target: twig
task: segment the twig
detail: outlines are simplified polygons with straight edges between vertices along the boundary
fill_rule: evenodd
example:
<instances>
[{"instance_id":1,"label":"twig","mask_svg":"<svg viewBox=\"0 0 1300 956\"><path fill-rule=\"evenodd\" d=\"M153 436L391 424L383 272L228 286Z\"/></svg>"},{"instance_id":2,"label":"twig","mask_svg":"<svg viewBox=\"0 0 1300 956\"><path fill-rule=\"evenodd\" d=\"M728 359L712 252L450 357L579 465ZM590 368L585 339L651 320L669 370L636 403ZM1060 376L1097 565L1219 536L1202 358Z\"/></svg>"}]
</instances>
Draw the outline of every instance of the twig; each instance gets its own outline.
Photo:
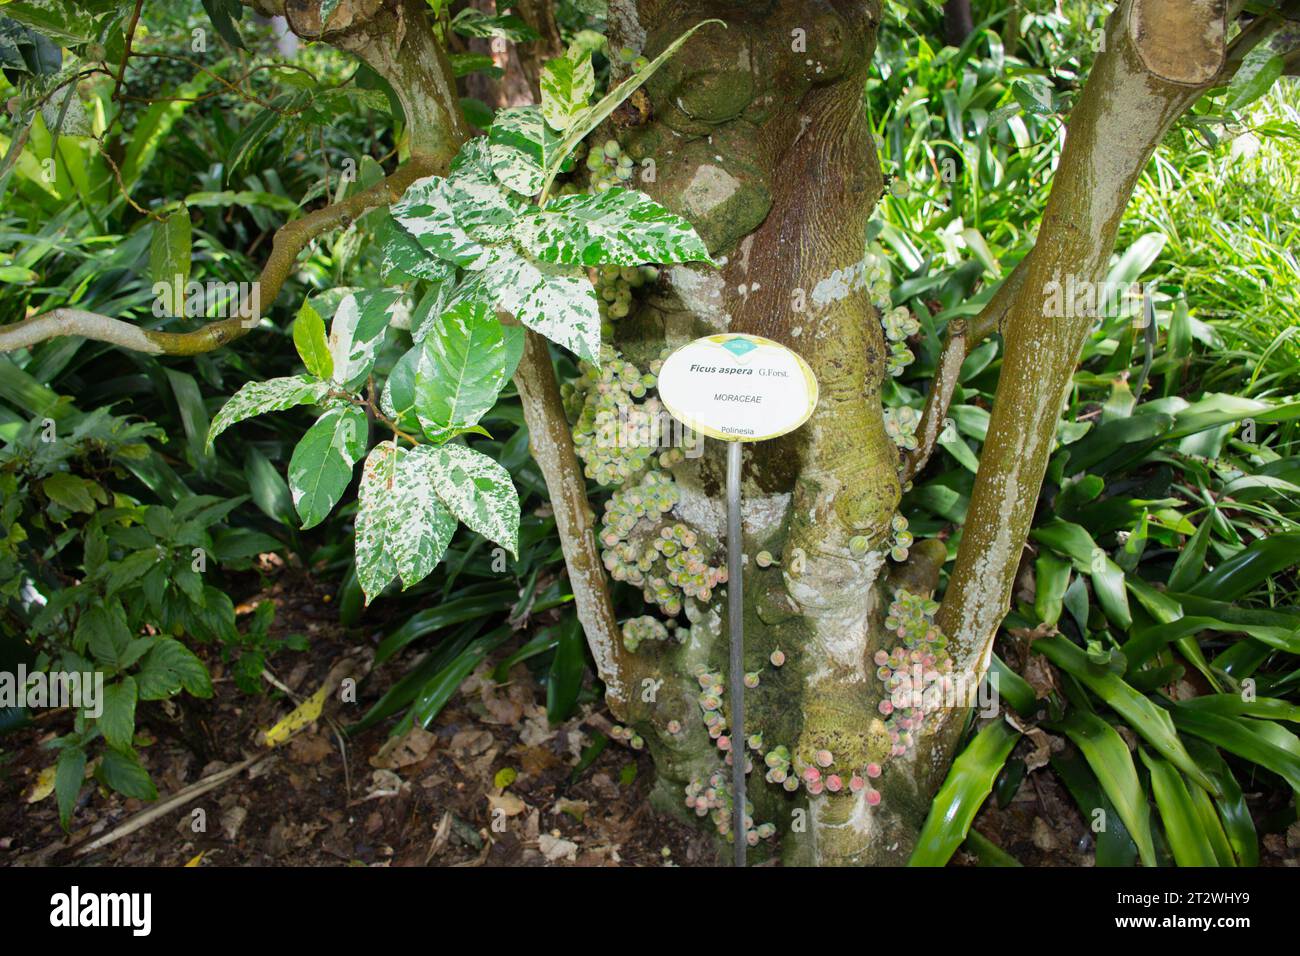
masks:
<instances>
[{"instance_id":1,"label":"twig","mask_svg":"<svg viewBox=\"0 0 1300 956\"><path fill-rule=\"evenodd\" d=\"M108 832L87 843L82 844L74 849L74 855L81 856L97 850L133 833L235 777L275 752L268 750L209 776L138 812Z\"/></svg>"}]
</instances>

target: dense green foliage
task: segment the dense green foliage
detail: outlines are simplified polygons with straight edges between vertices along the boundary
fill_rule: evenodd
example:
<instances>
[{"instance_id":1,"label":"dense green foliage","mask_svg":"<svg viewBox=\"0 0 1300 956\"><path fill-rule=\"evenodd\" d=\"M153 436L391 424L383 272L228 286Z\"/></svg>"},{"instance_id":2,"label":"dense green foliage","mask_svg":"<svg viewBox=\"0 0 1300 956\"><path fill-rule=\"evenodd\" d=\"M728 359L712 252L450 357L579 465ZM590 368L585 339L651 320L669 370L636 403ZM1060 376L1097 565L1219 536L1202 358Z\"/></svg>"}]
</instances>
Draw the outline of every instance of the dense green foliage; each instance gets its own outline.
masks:
<instances>
[{"instance_id":1,"label":"dense green foliage","mask_svg":"<svg viewBox=\"0 0 1300 956\"><path fill-rule=\"evenodd\" d=\"M417 646L424 651L352 728L428 726L467 675L529 621L571 604L560 547L510 376L521 356L522 328L499 323L498 309L568 350L553 352L562 380L576 383L600 352L602 307L586 267L707 260L690 224L617 184L588 195L563 183L588 134L659 65L651 61L606 95L608 60L585 4L563 4L560 20L575 46L543 75L541 106L498 111L466 99L466 115L487 134L466 144L449 176L423 178L389 211L375 210L313 242L250 337L197 358L160 358L68 337L0 357L0 664L103 673L106 707L55 742L58 802L66 826L89 764L100 783L136 797L156 795L137 757L136 708L213 692L205 660L226 662L242 690L259 693L268 654L306 642L271 635L271 602L240 621L234 604L256 588L266 553L336 584L342 625L383 622L378 667ZM1165 142L1138 185L1107 285L1137 292L1101 317L1075 378L1015 599L992 669L1009 709L1070 743L1049 762L1094 830L1099 865L1258 862L1259 833L1293 823L1300 780L1300 644L1300 477L1297 325L1300 91L1286 84L1217 90ZM0 124L0 323L66 306L135 319L145 329L190 330L229 306L220 296L182 318L155 309L157 280L236 289L255 280L275 229L309 209L373 186L408 148L400 111L376 74L315 43L284 57L271 30L218 3L146 6L129 70L118 78L124 11L88 15L54 38L0 18L3 95L15 105ZM960 48L942 47L939 12L891 6L864 101L890 183L867 240L892 274L892 302L917 320L893 320L889 424L901 446L918 418L949 319L974 316L1031 247L1064 138L1066 116L1092 60L1102 4L1031 2L1013 19L975 2L977 29ZM903 497L910 537L943 537L951 558L959 541L1001 362L998 341L990 338L969 355L934 459ZM1005 804L1030 768L1014 731L1002 722L972 728L919 842L914 863L944 864L963 843L984 860L999 856L971 826L988 795ZM530 633L497 670L525 660L548 681L548 714L558 722L586 695L582 633L571 612ZM457 35L534 40L514 19L463 11L446 22ZM457 75L496 71L489 57L454 49ZM198 69L192 31L217 27ZM620 617L644 609L627 588ZM1242 791L1265 792L1253 818Z\"/></svg>"}]
</instances>

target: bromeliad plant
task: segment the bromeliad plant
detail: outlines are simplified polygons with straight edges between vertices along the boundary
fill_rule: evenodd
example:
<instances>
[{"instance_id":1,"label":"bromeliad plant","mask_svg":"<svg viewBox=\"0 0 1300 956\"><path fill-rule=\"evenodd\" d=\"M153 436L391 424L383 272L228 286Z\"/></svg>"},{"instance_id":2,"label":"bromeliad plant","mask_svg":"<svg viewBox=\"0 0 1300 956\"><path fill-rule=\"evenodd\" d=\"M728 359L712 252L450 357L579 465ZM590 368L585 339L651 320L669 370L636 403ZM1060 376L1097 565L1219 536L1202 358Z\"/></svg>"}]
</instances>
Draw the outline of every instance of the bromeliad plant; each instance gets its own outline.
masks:
<instances>
[{"instance_id":1,"label":"bromeliad plant","mask_svg":"<svg viewBox=\"0 0 1300 956\"><path fill-rule=\"evenodd\" d=\"M464 442L494 405L521 359L526 327L598 366L602 319L590 267L711 261L704 244L691 225L638 191L616 187L552 198L553 185L580 143L682 45L702 22L593 105L595 78L589 52L577 48L545 65L539 105L501 110L486 136L466 141L446 175L415 180L386 215L383 243L385 279L399 284L384 290L336 289L305 302L295 321L294 340L307 373L247 384L214 416L208 440L247 417L300 405L320 405L323 413L297 444L287 475L295 506L307 529L323 520L343 496L356 463L365 456L355 527L356 572L368 604L396 579L408 588L434 570L460 521L515 555L520 517L518 497L506 468ZM376 356L392 327L408 326L413 343L380 386L374 381ZM369 447L369 415L393 432L393 437ZM407 287L421 289L413 309L408 306Z\"/></svg>"}]
</instances>

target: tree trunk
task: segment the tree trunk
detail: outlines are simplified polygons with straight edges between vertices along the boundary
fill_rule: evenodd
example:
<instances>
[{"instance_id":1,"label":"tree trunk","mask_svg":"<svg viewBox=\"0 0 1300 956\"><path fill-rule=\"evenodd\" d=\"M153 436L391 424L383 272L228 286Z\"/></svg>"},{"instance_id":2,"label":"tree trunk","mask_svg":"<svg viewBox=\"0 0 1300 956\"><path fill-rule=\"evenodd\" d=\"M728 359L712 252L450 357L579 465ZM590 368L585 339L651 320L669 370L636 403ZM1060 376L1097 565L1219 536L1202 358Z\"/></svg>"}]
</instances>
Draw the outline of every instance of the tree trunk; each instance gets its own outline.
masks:
<instances>
[{"instance_id":1,"label":"tree trunk","mask_svg":"<svg viewBox=\"0 0 1300 956\"><path fill-rule=\"evenodd\" d=\"M944 39L947 44L958 48L974 30L974 26L970 4L970 0L947 0L944 4Z\"/></svg>"},{"instance_id":2,"label":"tree trunk","mask_svg":"<svg viewBox=\"0 0 1300 956\"><path fill-rule=\"evenodd\" d=\"M615 345L639 367L697 336L725 331L749 332L775 339L803 354L819 380L822 398L812 420L794 435L746 448L744 471L746 582L746 670L760 677L746 697L748 732L762 734L762 752L788 748L791 774L809 768L840 788L794 797L764 779L760 754L748 785L756 823L781 822L787 859L825 865L900 862L927 808L911 767L916 750L899 755L879 707L886 693L871 657L887 643L882 621L893 595L887 558L900 491L898 451L884 431L880 394L888 349L862 279L866 225L883 185L861 106L861 93L874 48L880 6L874 3L771 3L756 10L647 0L613 6L614 46L628 45L650 56L705 17L724 16L728 31L702 30L648 84L652 114L647 123L634 116L620 138L642 174L638 186L693 221L722 268L675 267L639 312L617 324ZM725 678L727 650L720 602L684 599L693 626L684 644L656 642L637 651L666 682L652 700L633 702L634 730L648 741L661 774L657 798L680 809L688 793L723 790L708 779L725 764L703 723L698 673ZM722 457L716 449L670 468L678 499L672 517L689 523L703 540L723 541ZM932 590L939 571L933 548L913 552L911 568L894 567L919 589ZM757 558L763 550L778 557L765 569ZM786 659L779 669L769 662L776 650ZM889 763L880 779L866 775Z\"/></svg>"}]
</instances>

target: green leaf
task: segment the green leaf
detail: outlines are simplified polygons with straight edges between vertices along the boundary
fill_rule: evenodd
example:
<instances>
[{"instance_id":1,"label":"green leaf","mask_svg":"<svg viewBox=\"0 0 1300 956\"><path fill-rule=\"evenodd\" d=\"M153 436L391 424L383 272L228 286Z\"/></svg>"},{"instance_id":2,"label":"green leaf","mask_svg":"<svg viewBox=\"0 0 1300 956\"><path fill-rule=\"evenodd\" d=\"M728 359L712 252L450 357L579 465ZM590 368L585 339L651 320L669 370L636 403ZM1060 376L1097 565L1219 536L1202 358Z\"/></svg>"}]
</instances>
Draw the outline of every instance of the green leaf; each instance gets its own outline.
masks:
<instances>
[{"instance_id":1,"label":"green leaf","mask_svg":"<svg viewBox=\"0 0 1300 956\"><path fill-rule=\"evenodd\" d=\"M89 514L94 512L96 505L91 492L98 487L95 482L64 472L57 472L42 480L41 485L42 491L49 500L72 512Z\"/></svg>"},{"instance_id":2,"label":"green leaf","mask_svg":"<svg viewBox=\"0 0 1300 956\"><path fill-rule=\"evenodd\" d=\"M519 498L508 471L490 457L459 444L448 444L428 450L435 473L437 494L454 515L471 529L505 548L511 555L516 557L520 516Z\"/></svg>"},{"instance_id":3,"label":"green leaf","mask_svg":"<svg viewBox=\"0 0 1300 956\"><path fill-rule=\"evenodd\" d=\"M1187 740L1188 750L1207 773L1219 785L1222 795L1215 800L1223 828L1238 866L1257 867L1259 860L1258 839L1251 814L1242 790L1225 761L1214 746L1202 740L1192 738Z\"/></svg>"},{"instance_id":4,"label":"green leaf","mask_svg":"<svg viewBox=\"0 0 1300 956\"><path fill-rule=\"evenodd\" d=\"M523 352L523 330L518 327L505 327L497 320L494 310L482 303L461 303L446 311L424 340L415 371L414 391L415 409L424 432L431 440L438 441L475 425L495 404L499 394L512 375Z\"/></svg>"},{"instance_id":5,"label":"green leaf","mask_svg":"<svg viewBox=\"0 0 1300 956\"><path fill-rule=\"evenodd\" d=\"M333 359L330 351L323 319L308 301L304 301L298 313L293 326L293 337L296 348L308 372L318 378L328 381L333 375Z\"/></svg>"},{"instance_id":6,"label":"green leaf","mask_svg":"<svg viewBox=\"0 0 1300 956\"><path fill-rule=\"evenodd\" d=\"M707 249L689 222L670 212L641 192L613 187L605 191L593 194L574 194L557 198L540 211L522 216L515 225L514 237L531 256L545 262L588 266L606 264L630 266L648 263L711 262Z\"/></svg>"},{"instance_id":7,"label":"green leaf","mask_svg":"<svg viewBox=\"0 0 1300 956\"><path fill-rule=\"evenodd\" d=\"M1281 532L1254 541L1242 551L1221 563L1197 582L1191 589L1191 593L1226 601L1237 599L1277 572L1300 564L1300 532Z\"/></svg>"},{"instance_id":8,"label":"green leaf","mask_svg":"<svg viewBox=\"0 0 1300 956\"><path fill-rule=\"evenodd\" d=\"M69 829L70 823L83 782L86 760L85 750L79 746L65 746L60 749L56 766L55 791L61 824L65 830Z\"/></svg>"},{"instance_id":9,"label":"green leaf","mask_svg":"<svg viewBox=\"0 0 1300 956\"><path fill-rule=\"evenodd\" d=\"M1020 736L1009 724L1000 719L988 725L976 735L955 760L943 784L934 799L907 866L943 866L967 837L974 817L992 789L993 784Z\"/></svg>"},{"instance_id":10,"label":"green leaf","mask_svg":"<svg viewBox=\"0 0 1300 956\"><path fill-rule=\"evenodd\" d=\"M354 465L365 453L368 435L368 423L364 412L358 406L348 405L327 410L304 435L295 448L288 467L288 481L294 504L306 530L322 522L341 498L352 478Z\"/></svg>"},{"instance_id":11,"label":"green leaf","mask_svg":"<svg viewBox=\"0 0 1300 956\"><path fill-rule=\"evenodd\" d=\"M558 645L551 666L547 683L547 714L549 723L553 726L561 723L569 717L576 704L586 670L586 647L584 633L577 615L571 615L559 627Z\"/></svg>"},{"instance_id":12,"label":"green leaf","mask_svg":"<svg viewBox=\"0 0 1300 956\"><path fill-rule=\"evenodd\" d=\"M249 447L246 452L244 472L253 501L262 512L274 520L289 527L294 521L295 511L288 485L278 470L262 452L255 447Z\"/></svg>"},{"instance_id":13,"label":"green leaf","mask_svg":"<svg viewBox=\"0 0 1300 956\"><path fill-rule=\"evenodd\" d=\"M329 384L305 375L298 375L245 384L230 398L213 419L207 438L207 444L210 449L216 437L229 427L243 420L271 411L278 411L305 404L317 404L325 398L330 389Z\"/></svg>"},{"instance_id":14,"label":"green leaf","mask_svg":"<svg viewBox=\"0 0 1300 956\"><path fill-rule=\"evenodd\" d=\"M212 696L213 687L210 675L202 661L180 642L171 638L159 638L141 660L137 678L139 700L162 700L172 697L183 688L195 697L208 698Z\"/></svg>"},{"instance_id":15,"label":"green leaf","mask_svg":"<svg viewBox=\"0 0 1300 956\"><path fill-rule=\"evenodd\" d=\"M1215 510L1210 510L1176 559L1167 583L1168 589L1172 591L1183 591L1189 589L1200 576L1202 572L1214 522Z\"/></svg>"},{"instance_id":16,"label":"green leaf","mask_svg":"<svg viewBox=\"0 0 1300 956\"><path fill-rule=\"evenodd\" d=\"M1176 705L1172 709L1173 721L1180 730L1203 739L1281 776L1295 791L1300 792L1300 749L1295 737L1274 724L1249 718L1225 716ZM1274 734L1273 730L1281 730L1282 734Z\"/></svg>"},{"instance_id":17,"label":"green leaf","mask_svg":"<svg viewBox=\"0 0 1300 956\"><path fill-rule=\"evenodd\" d=\"M1063 599L1070 580L1071 565L1045 550L1039 554L1035 564L1036 589L1035 594L1035 612L1041 622L1055 626L1058 623L1063 606Z\"/></svg>"},{"instance_id":18,"label":"green leaf","mask_svg":"<svg viewBox=\"0 0 1300 956\"><path fill-rule=\"evenodd\" d=\"M112 747L118 749L130 749L134 735L137 688L135 680L129 675L105 687L103 695L103 709L98 719L98 725L107 743Z\"/></svg>"},{"instance_id":19,"label":"green leaf","mask_svg":"<svg viewBox=\"0 0 1300 956\"><path fill-rule=\"evenodd\" d=\"M1171 764L1148 754L1143 748L1139 748L1139 754L1150 772L1153 791L1174 859L1179 866L1194 867L1211 867L1217 865L1217 860L1201 828L1196 809L1181 777Z\"/></svg>"},{"instance_id":20,"label":"green leaf","mask_svg":"<svg viewBox=\"0 0 1300 956\"><path fill-rule=\"evenodd\" d=\"M1087 531L1077 524L1054 518L1031 531L1032 539L1072 559L1078 571L1090 574L1097 600L1108 617L1122 629L1126 629L1133 623L1124 582L1124 572L1094 541Z\"/></svg>"},{"instance_id":21,"label":"green leaf","mask_svg":"<svg viewBox=\"0 0 1300 956\"><path fill-rule=\"evenodd\" d=\"M484 288L498 309L514 315L518 321L588 361L598 364L600 344L600 319L598 301L594 288L581 267L554 265L530 260L508 247L494 247L489 251L481 276Z\"/></svg>"},{"instance_id":22,"label":"green leaf","mask_svg":"<svg viewBox=\"0 0 1300 956\"><path fill-rule=\"evenodd\" d=\"M126 796L146 801L154 801L158 795L154 784L134 753L127 753L114 749L104 751L94 776L104 785Z\"/></svg>"},{"instance_id":23,"label":"green leaf","mask_svg":"<svg viewBox=\"0 0 1300 956\"><path fill-rule=\"evenodd\" d=\"M170 288L183 288L188 281L191 271L192 239L192 227L188 208L183 207L161 220L153 222L150 251L150 271L153 284L164 283Z\"/></svg>"},{"instance_id":24,"label":"green leaf","mask_svg":"<svg viewBox=\"0 0 1300 956\"><path fill-rule=\"evenodd\" d=\"M1283 58L1273 52L1270 44L1266 42L1258 45L1245 56L1229 85L1225 110L1230 112L1239 111L1247 107L1263 96L1282 75L1284 68Z\"/></svg>"},{"instance_id":25,"label":"green leaf","mask_svg":"<svg viewBox=\"0 0 1300 956\"><path fill-rule=\"evenodd\" d=\"M548 125L562 134L585 109L595 90L595 78L589 51L573 51L577 56L566 55L548 61L544 67L539 81L541 97L541 111Z\"/></svg>"},{"instance_id":26,"label":"green leaf","mask_svg":"<svg viewBox=\"0 0 1300 956\"><path fill-rule=\"evenodd\" d=\"M1061 728L1078 747L1138 848L1143 865L1157 866L1151 831L1149 806L1129 750L1123 739L1112 726L1093 713L1076 709L1061 724Z\"/></svg>"},{"instance_id":27,"label":"green leaf","mask_svg":"<svg viewBox=\"0 0 1300 956\"><path fill-rule=\"evenodd\" d=\"M1169 715L1111 671L1091 665L1083 651L1063 637L1058 635L1035 640L1031 646L1034 651L1041 653L1059 667L1080 681L1125 719L1130 728L1190 777L1211 792L1217 794L1217 787L1188 755Z\"/></svg>"}]
</instances>

